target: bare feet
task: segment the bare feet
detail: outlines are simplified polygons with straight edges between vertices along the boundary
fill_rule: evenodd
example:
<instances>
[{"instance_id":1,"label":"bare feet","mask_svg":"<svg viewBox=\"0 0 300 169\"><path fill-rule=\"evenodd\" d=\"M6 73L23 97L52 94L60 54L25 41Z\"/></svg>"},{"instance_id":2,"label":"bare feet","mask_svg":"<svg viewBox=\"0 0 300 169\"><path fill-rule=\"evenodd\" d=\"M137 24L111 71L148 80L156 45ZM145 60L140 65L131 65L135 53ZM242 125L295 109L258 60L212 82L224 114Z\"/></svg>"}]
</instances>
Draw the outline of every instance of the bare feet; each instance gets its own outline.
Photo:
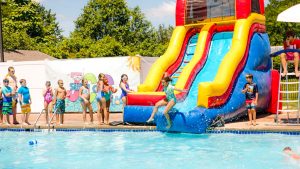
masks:
<instances>
[{"instance_id":1,"label":"bare feet","mask_svg":"<svg viewBox=\"0 0 300 169\"><path fill-rule=\"evenodd\" d=\"M16 125L21 124L17 121L14 121L13 124Z\"/></svg>"},{"instance_id":2,"label":"bare feet","mask_svg":"<svg viewBox=\"0 0 300 169\"><path fill-rule=\"evenodd\" d=\"M253 126L256 126L256 122L255 123L254 121Z\"/></svg>"},{"instance_id":3,"label":"bare feet","mask_svg":"<svg viewBox=\"0 0 300 169\"><path fill-rule=\"evenodd\" d=\"M282 74L282 77L285 77L286 76L288 72L285 70L284 70Z\"/></svg>"},{"instance_id":4,"label":"bare feet","mask_svg":"<svg viewBox=\"0 0 300 169\"><path fill-rule=\"evenodd\" d=\"M5 124L3 125L10 126L11 124L6 122L2 124Z\"/></svg>"},{"instance_id":5,"label":"bare feet","mask_svg":"<svg viewBox=\"0 0 300 169\"><path fill-rule=\"evenodd\" d=\"M249 127L250 126L254 124L252 122L248 122Z\"/></svg>"},{"instance_id":6,"label":"bare feet","mask_svg":"<svg viewBox=\"0 0 300 169\"><path fill-rule=\"evenodd\" d=\"M25 121L26 124L31 125L27 120L27 122Z\"/></svg>"},{"instance_id":7,"label":"bare feet","mask_svg":"<svg viewBox=\"0 0 300 169\"><path fill-rule=\"evenodd\" d=\"M299 71L295 71L295 72L296 77L299 77L300 76L300 72Z\"/></svg>"},{"instance_id":8,"label":"bare feet","mask_svg":"<svg viewBox=\"0 0 300 169\"><path fill-rule=\"evenodd\" d=\"M171 124L168 124L166 127L166 129L170 129L171 128Z\"/></svg>"},{"instance_id":9,"label":"bare feet","mask_svg":"<svg viewBox=\"0 0 300 169\"><path fill-rule=\"evenodd\" d=\"M151 118L150 118L145 122L147 123L151 123L155 120Z\"/></svg>"}]
</instances>

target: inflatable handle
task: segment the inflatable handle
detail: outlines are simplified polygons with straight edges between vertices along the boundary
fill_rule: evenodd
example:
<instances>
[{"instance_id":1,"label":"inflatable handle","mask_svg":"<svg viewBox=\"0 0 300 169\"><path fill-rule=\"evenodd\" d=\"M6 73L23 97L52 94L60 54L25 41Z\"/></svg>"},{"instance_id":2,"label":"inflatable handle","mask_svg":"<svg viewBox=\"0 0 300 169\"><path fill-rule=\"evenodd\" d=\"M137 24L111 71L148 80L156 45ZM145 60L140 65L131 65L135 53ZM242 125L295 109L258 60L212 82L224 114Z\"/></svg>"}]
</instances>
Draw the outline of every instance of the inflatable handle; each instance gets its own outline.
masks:
<instances>
[{"instance_id":1,"label":"inflatable handle","mask_svg":"<svg viewBox=\"0 0 300 169\"><path fill-rule=\"evenodd\" d=\"M284 49L286 50L281 50L273 53L269 55L271 56L269 57L274 57L278 56L282 53L292 52L296 52L300 53L300 49Z\"/></svg>"}]
</instances>

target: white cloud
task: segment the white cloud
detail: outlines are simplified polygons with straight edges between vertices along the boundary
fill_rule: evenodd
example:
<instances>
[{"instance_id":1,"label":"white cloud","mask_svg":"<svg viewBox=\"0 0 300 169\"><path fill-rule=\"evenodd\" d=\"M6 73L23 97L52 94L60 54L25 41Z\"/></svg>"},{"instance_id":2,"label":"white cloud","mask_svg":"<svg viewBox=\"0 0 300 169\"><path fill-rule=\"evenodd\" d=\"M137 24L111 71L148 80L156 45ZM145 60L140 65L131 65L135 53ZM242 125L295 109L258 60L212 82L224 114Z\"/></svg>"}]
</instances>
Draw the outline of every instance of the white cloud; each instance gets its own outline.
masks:
<instances>
[{"instance_id":1,"label":"white cloud","mask_svg":"<svg viewBox=\"0 0 300 169\"><path fill-rule=\"evenodd\" d=\"M164 1L164 2L160 4L160 6L153 8L147 9L145 12L146 17L150 20L150 21L155 22L159 24L166 24L167 20L174 19L175 15L176 6L176 2L174 1Z\"/></svg>"}]
</instances>

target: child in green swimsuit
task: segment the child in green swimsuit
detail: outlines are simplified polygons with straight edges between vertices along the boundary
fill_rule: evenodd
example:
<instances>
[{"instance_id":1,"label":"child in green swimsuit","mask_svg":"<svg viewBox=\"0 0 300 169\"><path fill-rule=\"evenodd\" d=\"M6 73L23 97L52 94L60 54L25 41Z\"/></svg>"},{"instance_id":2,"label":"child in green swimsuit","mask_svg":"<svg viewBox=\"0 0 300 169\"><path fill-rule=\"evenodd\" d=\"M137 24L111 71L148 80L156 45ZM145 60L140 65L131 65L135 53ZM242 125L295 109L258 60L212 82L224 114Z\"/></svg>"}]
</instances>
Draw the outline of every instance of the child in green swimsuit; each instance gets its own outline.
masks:
<instances>
[{"instance_id":1,"label":"child in green swimsuit","mask_svg":"<svg viewBox=\"0 0 300 169\"><path fill-rule=\"evenodd\" d=\"M114 89L110 84L109 86L107 77L104 77L103 84L102 96L101 100L102 104L101 103L102 107L102 108L104 112L104 120L105 122L103 123L108 124L109 122L109 114L110 100L112 93L116 93L117 91L117 89Z\"/></svg>"},{"instance_id":2,"label":"child in green swimsuit","mask_svg":"<svg viewBox=\"0 0 300 169\"><path fill-rule=\"evenodd\" d=\"M166 98L157 102L154 107L153 111L150 117L147 121L147 123L150 123L154 121L154 117L157 112L159 107L164 106L166 106L164 111L163 111L165 118L166 116L167 122L168 124L166 128L168 129L171 127L172 123L170 119L170 117L168 113L175 105L177 101L176 97L175 96L174 91L186 92L186 90L176 89L170 82L173 80L169 77L164 77L162 81L162 86L163 84L165 95L166 93Z\"/></svg>"}]
</instances>

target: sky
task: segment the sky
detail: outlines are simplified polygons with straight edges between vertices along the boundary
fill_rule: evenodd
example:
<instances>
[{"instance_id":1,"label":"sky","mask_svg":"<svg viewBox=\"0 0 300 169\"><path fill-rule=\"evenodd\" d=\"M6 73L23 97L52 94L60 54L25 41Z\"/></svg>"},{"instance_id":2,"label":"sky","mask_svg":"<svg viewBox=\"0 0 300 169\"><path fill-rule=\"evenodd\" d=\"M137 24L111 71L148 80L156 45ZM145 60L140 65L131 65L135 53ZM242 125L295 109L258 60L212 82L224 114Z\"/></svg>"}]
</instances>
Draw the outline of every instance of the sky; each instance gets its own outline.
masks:
<instances>
[{"instance_id":1,"label":"sky","mask_svg":"<svg viewBox=\"0 0 300 169\"><path fill-rule=\"evenodd\" d=\"M50 9L54 13L56 13L57 20L61 29L63 30L62 34L67 37L73 31L75 26L74 22L79 16L82 12L84 7L89 0L33 0L43 5L46 9ZM126 0L128 4L129 8L134 8L135 6L139 6L145 15L147 20L149 20L156 28L159 24L170 25L175 26L175 14L176 0ZM265 0L265 4L269 4L269 0Z\"/></svg>"},{"instance_id":2,"label":"sky","mask_svg":"<svg viewBox=\"0 0 300 169\"><path fill-rule=\"evenodd\" d=\"M63 30L62 34L67 37L69 33L73 31L75 26L74 22L79 16L82 12L85 5L87 4L88 0L33 0L43 5L46 9L50 9L54 13L56 14L57 20L61 29ZM127 0L129 8L134 8L135 6L139 6L146 17L146 19L150 21L154 26L158 26L160 24L170 25L175 26L175 12L176 0Z\"/></svg>"}]
</instances>

